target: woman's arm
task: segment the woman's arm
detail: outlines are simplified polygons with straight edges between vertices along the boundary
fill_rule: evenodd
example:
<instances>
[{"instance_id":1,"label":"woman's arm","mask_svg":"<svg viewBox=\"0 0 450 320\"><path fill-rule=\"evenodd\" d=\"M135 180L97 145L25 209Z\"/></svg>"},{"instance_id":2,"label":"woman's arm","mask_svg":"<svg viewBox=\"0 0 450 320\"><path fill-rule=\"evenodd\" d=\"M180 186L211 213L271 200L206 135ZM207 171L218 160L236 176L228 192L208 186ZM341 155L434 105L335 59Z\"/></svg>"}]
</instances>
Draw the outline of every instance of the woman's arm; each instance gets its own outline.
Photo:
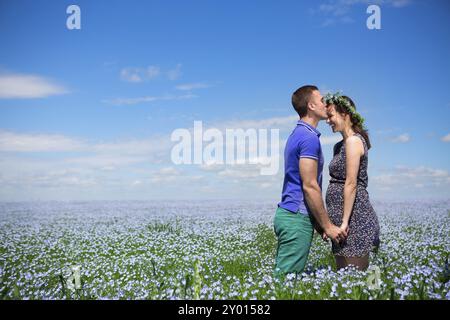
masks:
<instances>
[{"instance_id":1,"label":"woman's arm","mask_svg":"<svg viewBox=\"0 0 450 320\"><path fill-rule=\"evenodd\" d=\"M344 204L343 221L341 227L342 229L346 230L348 226L354 203L356 195L357 185L357 180L359 169L360 162L360 158L364 153L364 147L361 139L356 136L352 136L346 139L346 178L344 188Z\"/></svg>"}]
</instances>

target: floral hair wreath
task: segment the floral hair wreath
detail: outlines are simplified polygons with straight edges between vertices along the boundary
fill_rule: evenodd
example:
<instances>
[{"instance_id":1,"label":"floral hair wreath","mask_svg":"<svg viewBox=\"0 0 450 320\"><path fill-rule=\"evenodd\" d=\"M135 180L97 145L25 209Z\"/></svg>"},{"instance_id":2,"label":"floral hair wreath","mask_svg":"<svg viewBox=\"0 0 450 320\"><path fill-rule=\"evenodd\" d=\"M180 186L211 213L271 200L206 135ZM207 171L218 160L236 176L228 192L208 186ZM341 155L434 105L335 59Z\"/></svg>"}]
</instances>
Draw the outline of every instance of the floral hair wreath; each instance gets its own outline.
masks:
<instances>
[{"instance_id":1,"label":"floral hair wreath","mask_svg":"<svg viewBox=\"0 0 450 320\"><path fill-rule=\"evenodd\" d=\"M324 97L324 101L327 105L330 104L338 105L344 108L350 114L352 118L356 120L358 122L355 124L361 125L361 126L365 131L365 128L363 124L365 120L356 110L351 104L348 100L343 97L340 92L333 93L335 94L327 93Z\"/></svg>"}]
</instances>

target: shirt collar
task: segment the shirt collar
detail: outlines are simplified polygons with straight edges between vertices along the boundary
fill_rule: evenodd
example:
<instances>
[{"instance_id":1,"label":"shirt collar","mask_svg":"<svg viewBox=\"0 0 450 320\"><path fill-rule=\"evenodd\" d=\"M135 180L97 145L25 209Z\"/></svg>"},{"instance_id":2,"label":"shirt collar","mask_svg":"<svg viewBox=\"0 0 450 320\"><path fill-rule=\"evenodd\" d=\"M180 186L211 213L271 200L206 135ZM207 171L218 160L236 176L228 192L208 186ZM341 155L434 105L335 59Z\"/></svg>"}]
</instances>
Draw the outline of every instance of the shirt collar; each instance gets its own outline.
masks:
<instances>
[{"instance_id":1,"label":"shirt collar","mask_svg":"<svg viewBox=\"0 0 450 320\"><path fill-rule=\"evenodd\" d=\"M298 125L301 125L305 127L316 134L319 138L321 134L316 128L315 128L309 124L301 120L298 120Z\"/></svg>"}]
</instances>

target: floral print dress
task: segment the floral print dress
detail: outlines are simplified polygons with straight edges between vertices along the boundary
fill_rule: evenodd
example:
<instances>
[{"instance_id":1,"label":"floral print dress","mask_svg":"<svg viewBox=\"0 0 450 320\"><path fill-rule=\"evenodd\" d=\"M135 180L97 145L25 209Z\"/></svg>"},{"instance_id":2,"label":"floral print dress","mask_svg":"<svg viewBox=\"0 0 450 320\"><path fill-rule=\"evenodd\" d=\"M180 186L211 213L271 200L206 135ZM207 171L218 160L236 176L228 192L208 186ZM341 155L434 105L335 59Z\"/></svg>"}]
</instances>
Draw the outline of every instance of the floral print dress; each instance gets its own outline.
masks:
<instances>
[{"instance_id":1,"label":"floral print dress","mask_svg":"<svg viewBox=\"0 0 450 320\"><path fill-rule=\"evenodd\" d=\"M357 181L357 190L353 208L349 222L349 229L348 236L345 242L338 244L332 243L332 250L335 255L347 257L362 257L368 254L374 246L379 247L379 225L377 216L370 202L368 193L366 189L368 185L368 177L367 173L368 161L368 149L364 137L357 133L356 135L362 140L365 152L361 157ZM333 158L329 166L330 181L326 195L326 203L329 216L331 220L335 225L340 226L342 222L344 202L344 187L346 176L346 164L345 141L340 141L334 147Z\"/></svg>"}]
</instances>

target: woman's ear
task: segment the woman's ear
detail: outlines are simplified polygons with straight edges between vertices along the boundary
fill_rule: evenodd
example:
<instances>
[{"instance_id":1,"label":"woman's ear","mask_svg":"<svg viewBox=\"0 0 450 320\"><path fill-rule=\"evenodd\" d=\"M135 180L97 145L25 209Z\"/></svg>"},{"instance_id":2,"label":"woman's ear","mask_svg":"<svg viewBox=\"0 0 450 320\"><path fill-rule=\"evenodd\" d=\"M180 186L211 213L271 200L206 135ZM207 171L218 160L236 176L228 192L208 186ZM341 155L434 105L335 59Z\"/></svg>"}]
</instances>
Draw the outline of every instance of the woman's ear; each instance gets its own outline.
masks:
<instances>
[{"instance_id":1,"label":"woman's ear","mask_svg":"<svg viewBox=\"0 0 450 320\"><path fill-rule=\"evenodd\" d=\"M352 123L351 115L349 114L345 114L345 118L344 118L346 122L350 123L351 125Z\"/></svg>"}]
</instances>

